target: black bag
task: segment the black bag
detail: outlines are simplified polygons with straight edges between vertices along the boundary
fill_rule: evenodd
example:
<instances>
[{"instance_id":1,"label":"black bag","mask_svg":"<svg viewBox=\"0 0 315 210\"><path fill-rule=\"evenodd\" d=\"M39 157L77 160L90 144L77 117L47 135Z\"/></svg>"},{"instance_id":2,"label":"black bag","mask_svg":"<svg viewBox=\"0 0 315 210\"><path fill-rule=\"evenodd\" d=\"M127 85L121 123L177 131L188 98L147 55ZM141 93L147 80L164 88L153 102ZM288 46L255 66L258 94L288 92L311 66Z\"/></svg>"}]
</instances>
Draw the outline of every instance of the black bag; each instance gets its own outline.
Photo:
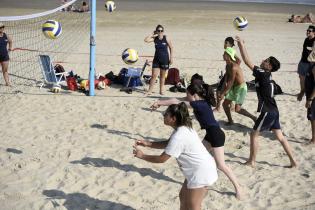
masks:
<instances>
[{"instance_id":1,"label":"black bag","mask_svg":"<svg viewBox=\"0 0 315 210\"><path fill-rule=\"evenodd\" d=\"M274 86L274 95L278 95L283 94L282 88L273 80L271 80L271 82Z\"/></svg>"},{"instance_id":2,"label":"black bag","mask_svg":"<svg viewBox=\"0 0 315 210\"><path fill-rule=\"evenodd\" d=\"M105 75L105 79L106 78L113 82L116 80L117 76L115 75L114 74L111 70L110 72Z\"/></svg>"}]
</instances>

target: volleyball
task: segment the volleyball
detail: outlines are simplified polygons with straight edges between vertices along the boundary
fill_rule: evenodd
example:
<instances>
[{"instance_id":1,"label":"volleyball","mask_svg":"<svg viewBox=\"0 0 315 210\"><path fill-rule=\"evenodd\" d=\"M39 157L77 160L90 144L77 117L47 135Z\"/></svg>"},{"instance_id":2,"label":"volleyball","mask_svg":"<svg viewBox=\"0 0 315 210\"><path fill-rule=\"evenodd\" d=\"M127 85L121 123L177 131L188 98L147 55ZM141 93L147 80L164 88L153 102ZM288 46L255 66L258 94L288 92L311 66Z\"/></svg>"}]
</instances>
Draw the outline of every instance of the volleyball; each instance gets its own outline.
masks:
<instances>
[{"instance_id":1,"label":"volleyball","mask_svg":"<svg viewBox=\"0 0 315 210\"><path fill-rule=\"evenodd\" d=\"M58 38L61 34L62 33L62 29L61 25L58 21L52 20L47 20L42 26L42 30L45 36L50 39L54 39Z\"/></svg>"},{"instance_id":2,"label":"volleyball","mask_svg":"<svg viewBox=\"0 0 315 210\"><path fill-rule=\"evenodd\" d=\"M241 16L239 16L235 18L233 22L234 27L238 30L241 31L243 31L248 26L248 22L246 18Z\"/></svg>"},{"instance_id":3,"label":"volleyball","mask_svg":"<svg viewBox=\"0 0 315 210\"><path fill-rule=\"evenodd\" d=\"M116 6L114 2L112 1L108 1L105 3L105 7L108 12L113 12L116 8Z\"/></svg>"},{"instance_id":4,"label":"volleyball","mask_svg":"<svg viewBox=\"0 0 315 210\"><path fill-rule=\"evenodd\" d=\"M61 90L61 89L60 85L53 85L52 89L51 87L51 92L55 93L59 93Z\"/></svg>"},{"instance_id":5,"label":"volleyball","mask_svg":"<svg viewBox=\"0 0 315 210\"><path fill-rule=\"evenodd\" d=\"M129 48L128 48L124 50L122 54L122 58L125 63L128 64L132 64L136 62L137 62L138 58L139 58L138 55L137 51L133 49Z\"/></svg>"}]
</instances>

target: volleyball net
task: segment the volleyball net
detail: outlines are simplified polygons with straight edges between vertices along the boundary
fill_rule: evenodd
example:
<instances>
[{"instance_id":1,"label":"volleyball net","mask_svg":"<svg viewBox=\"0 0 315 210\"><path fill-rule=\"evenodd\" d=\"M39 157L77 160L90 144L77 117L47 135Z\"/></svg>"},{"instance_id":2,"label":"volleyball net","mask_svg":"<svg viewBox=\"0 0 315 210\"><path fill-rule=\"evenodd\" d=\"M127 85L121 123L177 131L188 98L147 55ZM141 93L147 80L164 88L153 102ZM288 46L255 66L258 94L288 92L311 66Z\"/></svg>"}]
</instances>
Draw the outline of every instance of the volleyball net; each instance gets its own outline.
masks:
<instances>
[{"instance_id":1,"label":"volleyball net","mask_svg":"<svg viewBox=\"0 0 315 210\"><path fill-rule=\"evenodd\" d=\"M5 84L1 69L0 82L0 93L10 93L23 90L27 86L33 87L44 80L43 78L39 62L39 55L44 54L49 55L53 61L60 62L64 61L68 56L77 51L81 45L89 45L90 19L90 12L79 12L80 5L81 1L73 0L61 6L52 10L40 13L22 16L12 16L0 17L0 21L5 25L5 32L13 41L13 51L9 52L10 59L9 68L9 77L12 87L8 87L3 84ZM45 37L42 31L42 24L48 20L55 20L62 24L62 34L56 39L49 39Z\"/></svg>"}]
</instances>

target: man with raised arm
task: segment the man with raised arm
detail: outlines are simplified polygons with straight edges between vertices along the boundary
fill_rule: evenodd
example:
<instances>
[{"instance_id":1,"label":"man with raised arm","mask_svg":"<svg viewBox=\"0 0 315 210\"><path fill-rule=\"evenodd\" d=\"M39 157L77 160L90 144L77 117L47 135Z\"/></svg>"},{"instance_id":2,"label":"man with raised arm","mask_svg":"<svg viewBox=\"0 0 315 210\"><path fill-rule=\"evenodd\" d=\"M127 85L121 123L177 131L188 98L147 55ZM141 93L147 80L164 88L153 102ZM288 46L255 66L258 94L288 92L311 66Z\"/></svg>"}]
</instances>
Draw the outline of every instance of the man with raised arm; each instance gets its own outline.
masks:
<instances>
[{"instance_id":1,"label":"man with raised arm","mask_svg":"<svg viewBox=\"0 0 315 210\"><path fill-rule=\"evenodd\" d=\"M251 61L247 52L244 42L241 38L237 36L236 38L240 51L243 60L246 65L253 71L253 75L255 78L255 83L258 100L258 107L257 111L260 112L260 115L256 121L252 131L250 135L250 155L248 160L245 164L250 166L255 167L256 156L258 149L258 137L261 132L267 130L272 130L283 147L290 160L290 167L296 167L297 165L296 161L293 158L291 148L287 140L284 136L281 129L279 119L279 113L278 108L276 102L274 98L274 85L271 81L272 77L271 72L277 71L280 67L280 63L275 57L271 56L267 59L263 60L259 67L254 65Z\"/></svg>"}]
</instances>

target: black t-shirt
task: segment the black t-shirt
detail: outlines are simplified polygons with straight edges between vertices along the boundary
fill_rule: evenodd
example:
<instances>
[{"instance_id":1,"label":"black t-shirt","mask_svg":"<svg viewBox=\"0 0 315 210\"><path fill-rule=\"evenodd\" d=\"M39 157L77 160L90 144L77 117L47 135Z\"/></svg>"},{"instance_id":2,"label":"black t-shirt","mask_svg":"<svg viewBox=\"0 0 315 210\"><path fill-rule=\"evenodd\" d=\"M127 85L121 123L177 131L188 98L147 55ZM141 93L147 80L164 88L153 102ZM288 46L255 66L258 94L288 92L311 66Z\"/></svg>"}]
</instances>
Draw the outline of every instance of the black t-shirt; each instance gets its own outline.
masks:
<instances>
[{"instance_id":1,"label":"black t-shirt","mask_svg":"<svg viewBox=\"0 0 315 210\"><path fill-rule=\"evenodd\" d=\"M315 36L313 39L306 38L303 45L303 48L301 60L303 62L309 63L307 59L307 58L311 52L312 50L313 44L315 40Z\"/></svg>"},{"instance_id":2,"label":"black t-shirt","mask_svg":"<svg viewBox=\"0 0 315 210\"><path fill-rule=\"evenodd\" d=\"M315 63L311 69L310 67L306 75L305 80L305 94L307 99L309 99L312 93L314 88L315 88L315 84L314 77L312 71L313 67L315 67Z\"/></svg>"},{"instance_id":3,"label":"black t-shirt","mask_svg":"<svg viewBox=\"0 0 315 210\"><path fill-rule=\"evenodd\" d=\"M278 110L276 102L274 98L274 84L271 82L272 78L271 72L268 72L264 70L257 66L254 66L253 73L254 78L255 76L255 83L258 100L258 105L257 112L278 112Z\"/></svg>"},{"instance_id":4,"label":"black t-shirt","mask_svg":"<svg viewBox=\"0 0 315 210\"><path fill-rule=\"evenodd\" d=\"M208 103L204 100L199 100L197 101L191 101L190 104L193 109L194 113L195 116L199 123L201 127L201 129L205 129L210 127L211 126L219 126L218 122L215 120L212 109L211 108Z\"/></svg>"}]
</instances>

